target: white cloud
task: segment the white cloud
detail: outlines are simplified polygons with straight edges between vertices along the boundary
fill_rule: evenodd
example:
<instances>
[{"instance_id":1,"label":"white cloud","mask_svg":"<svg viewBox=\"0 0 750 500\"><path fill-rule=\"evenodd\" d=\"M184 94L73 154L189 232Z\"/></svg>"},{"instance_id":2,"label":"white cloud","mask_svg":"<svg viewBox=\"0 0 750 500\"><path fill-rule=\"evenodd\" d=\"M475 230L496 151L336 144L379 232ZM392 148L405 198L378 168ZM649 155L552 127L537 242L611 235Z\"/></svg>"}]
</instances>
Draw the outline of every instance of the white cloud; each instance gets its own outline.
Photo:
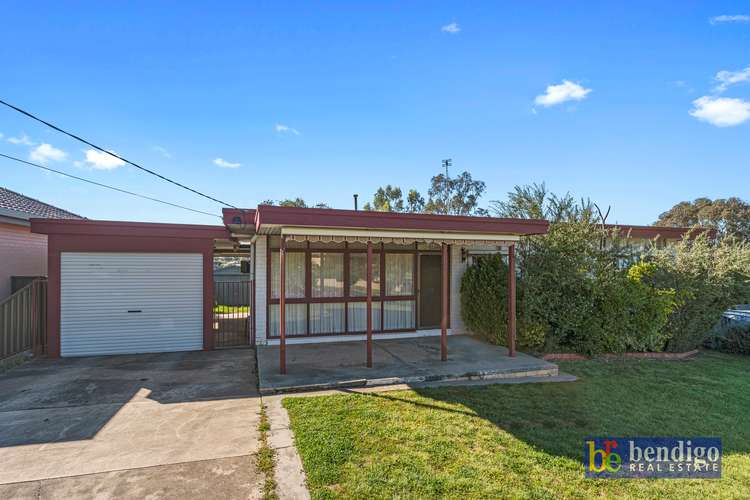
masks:
<instances>
[{"instance_id":1,"label":"white cloud","mask_svg":"<svg viewBox=\"0 0 750 500\"><path fill-rule=\"evenodd\" d=\"M705 121L718 127L727 127L739 125L750 120L750 102L742 99L704 96L693 101L694 108L688 112L690 115L700 120Z\"/></svg>"},{"instance_id":2,"label":"white cloud","mask_svg":"<svg viewBox=\"0 0 750 500\"><path fill-rule=\"evenodd\" d=\"M107 153L91 149L90 149L85 152L86 158L86 163L90 164L94 169L105 170L112 170L125 165L125 162ZM116 154L113 150L111 152Z\"/></svg>"},{"instance_id":3,"label":"white cloud","mask_svg":"<svg viewBox=\"0 0 750 500\"><path fill-rule=\"evenodd\" d=\"M237 168L241 166L241 163L235 163L227 161L221 158L217 158L213 160L213 163L218 166L224 168Z\"/></svg>"},{"instance_id":4,"label":"white cloud","mask_svg":"<svg viewBox=\"0 0 750 500\"><path fill-rule=\"evenodd\" d=\"M2 133L0 133L0 138L1 140L4 136L4 134Z\"/></svg>"},{"instance_id":5,"label":"white cloud","mask_svg":"<svg viewBox=\"0 0 750 500\"><path fill-rule=\"evenodd\" d=\"M276 132L281 133L291 133L295 135L300 135L300 133L297 129L289 127L289 126L281 124L276 124L274 128Z\"/></svg>"},{"instance_id":6,"label":"white cloud","mask_svg":"<svg viewBox=\"0 0 750 500\"><path fill-rule=\"evenodd\" d=\"M720 71L716 74L715 79L719 83L715 89L718 92L723 92L732 85L750 81L750 65L746 68L738 71L728 71L726 70Z\"/></svg>"},{"instance_id":7,"label":"white cloud","mask_svg":"<svg viewBox=\"0 0 750 500\"><path fill-rule=\"evenodd\" d=\"M158 146L153 146L153 150L154 150L159 153L165 158L169 159L172 158L172 154L166 149L163 147L156 145Z\"/></svg>"},{"instance_id":8,"label":"white cloud","mask_svg":"<svg viewBox=\"0 0 750 500\"><path fill-rule=\"evenodd\" d=\"M26 134L23 134L19 137L10 137L6 140L11 144L18 145L33 146L35 145Z\"/></svg>"},{"instance_id":9,"label":"white cloud","mask_svg":"<svg viewBox=\"0 0 750 500\"><path fill-rule=\"evenodd\" d=\"M722 23L739 23L750 22L750 15L721 15L719 16L711 17L709 20L710 24L714 25Z\"/></svg>"},{"instance_id":10,"label":"white cloud","mask_svg":"<svg viewBox=\"0 0 750 500\"><path fill-rule=\"evenodd\" d=\"M579 101L584 99L592 90L584 87L577 83L565 80L560 84L547 86L545 94L538 95L535 99L535 103L547 107L552 106L569 101Z\"/></svg>"},{"instance_id":11,"label":"white cloud","mask_svg":"<svg viewBox=\"0 0 750 500\"><path fill-rule=\"evenodd\" d=\"M29 156L31 160L36 161L41 163L45 163L50 160L55 161L62 161L67 157L67 153L46 143L42 143L31 151Z\"/></svg>"},{"instance_id":12,"label":"white cloud","mask_svg":"<svg viewBox=\"0 0 750 500\"><path fill-rule=\"evenodd\" d=\"M461 30L460 26L456 23L454 22L449 24L448 24L441 27L441 31L447 33L452 34L456 34L460 32Z\"/></svg>"}]
</instances>

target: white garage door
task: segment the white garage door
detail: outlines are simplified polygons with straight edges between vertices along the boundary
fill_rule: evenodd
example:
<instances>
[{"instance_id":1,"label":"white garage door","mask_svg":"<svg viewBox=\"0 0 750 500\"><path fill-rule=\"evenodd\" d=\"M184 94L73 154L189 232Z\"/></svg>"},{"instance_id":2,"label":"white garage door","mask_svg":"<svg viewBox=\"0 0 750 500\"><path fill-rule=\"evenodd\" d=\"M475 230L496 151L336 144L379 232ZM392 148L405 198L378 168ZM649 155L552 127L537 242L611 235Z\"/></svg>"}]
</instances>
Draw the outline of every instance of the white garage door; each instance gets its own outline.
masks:
<instances>
[{"instance_id":1,"label":"white garage door","mask_svg":"<svg viewBox=\"0 0 750 500\"><path fill-rule=\"evenodd\" d=\"M62 252L61 257L61 356L74 356L200 350L203 346L203 259L201 254L101 253L74 253Z\"/></svg>"}]
</instances>

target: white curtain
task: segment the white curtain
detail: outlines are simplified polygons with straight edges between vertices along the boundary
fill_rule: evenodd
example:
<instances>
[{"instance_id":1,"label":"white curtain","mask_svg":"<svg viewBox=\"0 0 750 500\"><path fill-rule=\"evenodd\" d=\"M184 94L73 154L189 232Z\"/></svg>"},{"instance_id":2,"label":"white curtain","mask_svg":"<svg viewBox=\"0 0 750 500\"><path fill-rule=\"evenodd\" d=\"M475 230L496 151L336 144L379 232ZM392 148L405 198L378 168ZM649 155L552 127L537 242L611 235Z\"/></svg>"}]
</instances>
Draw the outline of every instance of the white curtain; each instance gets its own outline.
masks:
<instances>
[{"instance_id":1,"label":"white curtain","mask_svg":"<svg viewBox=\"0 0 750 500\"><path fill-rule=\"evenodd\" d=\"M286 336L305 335L307 326L307 308L306 304L285 304L286 330ZM269 327L271 336L280 336L279 315L279 304L271 304L269 307Z\"/></svg>"},{"instance_id":2,"label":"white curtain","mask_svg":"<svg viewBox=\"0 0 750 500\"><path fill-rule=\"evenodd\" d=\"M320 334L343 333L344 329L345 316L344 311L344 303L314 303L310 305L310 334Z\"/></svg>"},{"instance_id":3,"label":"white curtain","mask_svg":"<svg viewBox=\"0 0 750 500\"><path fill-rule=\"evenodd\" d=\"M386 253L385 259L386 275L386 295L390 296L411 295L414 293L414 255L409 253L400 254L392 253L393 254Z\"/></svg>"},{"instance_id":4,"label":"white curtain","mask_svg":"<svg viewBox=\"0 0 750 500\"><path fill-rule=\"evenodd\" d=\"M384 330L409 329L415 329L415 301L411 300L403 300L401 301L386 301L384 304Z\"/></svg>"},{"instance_id":5,"label":"white curtain","mask_svg":"<svg viewBox=\"0 0 750 500\"><path fill-rule=\"evenodd\" d=\"M367 272L367 253L350 253L350 296L366 296L367 292L366 286ZM373 254L373 266L372 264L373 273L372 292L373 296L379 296L380 290L380 258L379 254Z\"/></svg>"},{"instance_id":6,"label":"white curtain","mask_svg":"<svg viewBox=\"0 0 750 500\"><path fill-rule=\"evenodd\" d=\"M305 256L304 252L287 252L285 257L286 263L285 286L286 298L304 298L305 290ZM278 251L272 252L271 273L271 298L279 299L280 269L280 255Z\"/></svg>"},{"instance_id":7,"label":"white curtain","mask_svg":"<svg viewBox=\"0 0 750 500\"><path fill-rule=\"evenodd\" d=\"M367 306L366 302L350 302L348 305L348 328L349 332L365 332L367 329ZM380 330L381 309L380 302L372 301L372 316L373 330L376 331Z\"/></svg>"},{"instance_id":8,"label":"white curtain","mask_svg":"<svg viewBox=\"0 0 750 500\"><path fill-rule=\"evenodd\" d=\"M313 252L311 255L311 261L312 297L343 297L344 293L344 253L335 252Z\"/></svg>"}]
</instances>

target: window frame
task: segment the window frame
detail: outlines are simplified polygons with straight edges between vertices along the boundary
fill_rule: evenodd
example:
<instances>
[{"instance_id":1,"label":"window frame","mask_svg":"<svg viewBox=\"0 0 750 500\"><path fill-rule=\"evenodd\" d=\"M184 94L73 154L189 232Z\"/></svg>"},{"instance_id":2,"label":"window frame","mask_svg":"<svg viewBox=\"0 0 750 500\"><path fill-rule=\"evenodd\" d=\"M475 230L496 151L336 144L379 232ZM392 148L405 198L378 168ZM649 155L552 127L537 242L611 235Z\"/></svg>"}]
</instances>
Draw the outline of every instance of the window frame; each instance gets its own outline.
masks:
<instances>
[{"instance_id":1,"label":"window frame","mask_svg":"<svg viewBox=\"0 0 750 500\"><path fill-rule=\"evenodd\" d=\"M349 243L345 242L343 247L333 247L327 248L326 244L316 245L314 249L308 240L303 247L286 248L286 253L305 252L305 293L303 298L285 298L286 304L307 304L307 326L304 335L286 335L290 338L336 336L366 333L366 330L349 331L349 303L368 301L366 296L351 296L350 291L350 255L367 253L366 248L350 248ZM416 243L402 249L385 249L384 243L373 243L373 258L378 259L380 268L380 293L372 296L373 307L379 310L381 329L373 328L373 332L384 333L415 332L418 328L419 320L418 315L419 251ZM318 252L329 253L342 253L344 257L344 294L340 297L312 297L312 274L311 255ZM386 254L411 254L413 258L413 276L414 282L411 295L403 295L391 296L385 295L386 287L385 258ZM337 333L310 333L310 303L344 303L344 331ZM386 301L413 301L415 310L414 321L411 328L383 330L385 316L384 309ZM267 330L269 339L279 339L279 335L272 335L270 331L269 312L271 305L280 304L280 298L271 298L271 285L273 253L280 251L280 245L268 237L266 278L267 282L267 301L266 306Z\"/></svg>"}]
</instances>

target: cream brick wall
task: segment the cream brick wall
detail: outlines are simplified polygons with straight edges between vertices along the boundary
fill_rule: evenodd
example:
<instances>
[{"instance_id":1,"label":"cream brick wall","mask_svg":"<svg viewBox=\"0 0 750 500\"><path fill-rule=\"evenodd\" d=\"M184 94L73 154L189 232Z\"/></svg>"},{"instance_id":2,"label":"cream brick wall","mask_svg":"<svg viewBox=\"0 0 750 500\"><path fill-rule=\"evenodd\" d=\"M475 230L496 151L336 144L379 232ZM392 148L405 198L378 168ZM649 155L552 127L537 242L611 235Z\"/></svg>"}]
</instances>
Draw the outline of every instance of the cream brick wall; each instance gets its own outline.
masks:
<instances>
[{"instance_id":1,"label":"cream brick wall","mask_svg":"<svg viewBox=\"0 0 750 500\"><path fill-rule=\"evenodd\" d=\"M47 236L31 233L28 227L0 224L0 301L11 294L11 276L47 276Z\"/></svg>"},{"instance_id":2,"label":"cream brick wall","mask_svg":"<svg viewBox=\"0 0 750 500\"><path fill-rule=\"evenodd\" d=\"M461 247L457 245L452 245L450 254L451 274L450 281L451 289L450 291L451 295L450 304L451 334L465 334L469 333L461 318L461 304L460 289L462 276L467 267L467 262L461 262Z\"/></svg>"},{"instance_id":3,"label":"cream brick wall","mask_svg":"<svg viewBox=\"0 0 750 500\"><path fill-rule=\"evenodd\" d=\"M267 248L268 244L266 235L259 235L255 243L255 282L256 292L255 299L256 303L255 305L256 343L262 345L267 343L266 321L267 305Z\"/></svg>"}]
</instances>

